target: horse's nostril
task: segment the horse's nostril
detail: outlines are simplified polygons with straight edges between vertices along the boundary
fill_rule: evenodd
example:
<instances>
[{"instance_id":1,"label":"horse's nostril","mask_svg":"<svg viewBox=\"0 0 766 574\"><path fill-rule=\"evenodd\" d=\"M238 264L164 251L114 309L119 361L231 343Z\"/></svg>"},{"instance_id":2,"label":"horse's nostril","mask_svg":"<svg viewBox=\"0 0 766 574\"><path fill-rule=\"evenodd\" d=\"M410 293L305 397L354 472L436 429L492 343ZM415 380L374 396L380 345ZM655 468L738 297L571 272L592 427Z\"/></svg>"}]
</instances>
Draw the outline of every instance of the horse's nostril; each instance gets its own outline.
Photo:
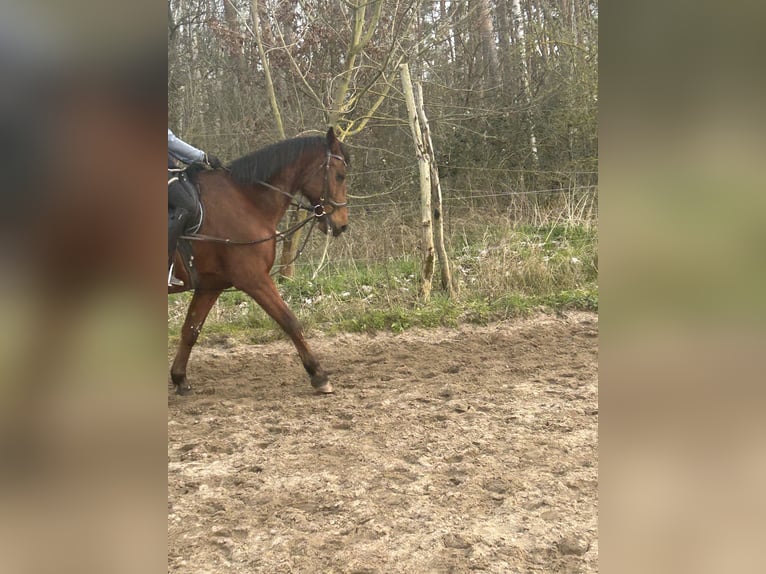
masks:
<instances>
[{"instance_id":1,"label":"horse's nostril","mask_svg":"<svg viewBox=\"0 0 766 574\"><path fill-rule=\"evenodd\" d=\"M345 232L348 228L348 225L343 225L339 227L339 229L341 233Z\"/></svg>"}]
</instances>

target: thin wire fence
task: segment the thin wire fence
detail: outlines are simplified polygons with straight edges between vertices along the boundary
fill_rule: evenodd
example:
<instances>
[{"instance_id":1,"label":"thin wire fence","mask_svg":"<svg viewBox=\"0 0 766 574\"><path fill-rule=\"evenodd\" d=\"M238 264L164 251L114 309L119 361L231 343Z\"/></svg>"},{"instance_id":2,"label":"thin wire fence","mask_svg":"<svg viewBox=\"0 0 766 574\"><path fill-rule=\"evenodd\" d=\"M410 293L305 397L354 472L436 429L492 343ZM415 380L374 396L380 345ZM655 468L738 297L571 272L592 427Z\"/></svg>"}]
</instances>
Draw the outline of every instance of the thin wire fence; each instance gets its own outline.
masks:
<instances>
[{"instance_id":1,"label":"thin wire fence","mask_svg":"<svg viewBox=\"0 0 766 574\"><path fill-rule=\"evenodd\" d=\"M597 186L581 186L573 189L559 189L498 193L478 193L445 199L443 207L445 242L450 258L458 258L468 250L478 249L477 245L483 246L490 257L495 247L544 250L553 256L558 252L567 252L573 249L596 249L598 217ZM413 199L406 201L371 202L355 201L350 205L350 231L335 239L325 238L318 234L311 238L303 254L294 264L295 268L317 269L327 248L328 261L324 270L348 266L388 264L410 260L418 263L422 260L420 200ZM554 201L541 206L531 199L522 205L514 205L513 200L522 197L538 197L544 194L554 194ZM507 198L511 200L506 206L487 202L487 199Z\"/></svg>"}]
</instances>

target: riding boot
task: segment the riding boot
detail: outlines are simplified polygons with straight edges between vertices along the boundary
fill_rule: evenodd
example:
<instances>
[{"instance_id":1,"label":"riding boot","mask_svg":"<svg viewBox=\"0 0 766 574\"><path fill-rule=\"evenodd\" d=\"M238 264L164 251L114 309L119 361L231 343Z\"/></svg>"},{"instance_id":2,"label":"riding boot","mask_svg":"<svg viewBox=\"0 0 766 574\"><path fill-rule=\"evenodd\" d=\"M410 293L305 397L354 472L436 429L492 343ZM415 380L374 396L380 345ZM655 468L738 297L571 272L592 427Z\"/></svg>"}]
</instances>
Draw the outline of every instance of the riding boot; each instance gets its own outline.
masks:
<instances>
[{"instance_id":1,"label":"riding boot","mask_svg":"<svg viewBox=\"0 0 766 574\"><path fill-rule=\"evenodd\" d=\"M179 238L183 233L187 223L189 212L182 208L177 208L169 213L168 224L168 286L182 286L185 284L173 275L173 261Z\"/></svg>"}]
</instances>

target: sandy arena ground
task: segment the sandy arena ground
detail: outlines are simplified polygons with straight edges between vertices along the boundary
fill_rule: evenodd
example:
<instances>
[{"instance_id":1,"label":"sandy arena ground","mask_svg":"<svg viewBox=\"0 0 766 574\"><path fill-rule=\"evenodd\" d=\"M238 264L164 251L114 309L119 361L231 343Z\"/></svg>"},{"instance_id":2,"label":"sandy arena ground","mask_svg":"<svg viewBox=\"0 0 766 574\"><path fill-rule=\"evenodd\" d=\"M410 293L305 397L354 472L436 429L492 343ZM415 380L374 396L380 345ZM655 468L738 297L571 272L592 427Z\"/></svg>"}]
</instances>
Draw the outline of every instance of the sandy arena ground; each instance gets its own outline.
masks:
<instances>
[{"instance_id":1,"label":"sandy arena ground","mask_svg":"<svg viewBox=\"0 0 766 574\"><path fill-rule=\"evenodd\" d=\"M569 313L564 317L542 315L529 319L453 329L413 330L400 334L309 336L309 342L331 375L336 393L325 397L314 394L293 347L286 340L263 345L199 347L192 352L188 373L196 394L186 397L168 396L168 571L183 573L328 573L597 572L598 559L597 524L597 452L598 402L597 391L598 317L591 313Z\"/></svg>"}]
</instances>

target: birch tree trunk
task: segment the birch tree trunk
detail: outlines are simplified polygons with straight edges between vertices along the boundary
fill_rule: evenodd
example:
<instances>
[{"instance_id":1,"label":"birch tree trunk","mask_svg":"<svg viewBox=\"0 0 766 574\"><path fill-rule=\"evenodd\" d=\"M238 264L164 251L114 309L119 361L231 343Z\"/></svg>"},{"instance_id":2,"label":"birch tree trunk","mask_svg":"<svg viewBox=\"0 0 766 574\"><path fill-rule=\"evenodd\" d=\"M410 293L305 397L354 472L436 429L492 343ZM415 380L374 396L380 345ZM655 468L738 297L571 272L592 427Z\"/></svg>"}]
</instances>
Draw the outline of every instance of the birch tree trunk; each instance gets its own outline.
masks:
<instances>
[{"instance_id":1,"label":"birch tree trunk","mask_svg":"<svg viewBox=\"0 0 766 574\"><path fill-rule=\"evenodd\" d=\"M426 301L430 298L432 287L432 280L434 268L434 253L433 232L431 214L431 172L423 136L416 108L414 93L408 64L404 63L400 65L401 80L408 114L408 120L413 138L417 157L420 177L421 214L422 236L424 256L422 268L421 294Z\"/></svg>"}]
</instances>

